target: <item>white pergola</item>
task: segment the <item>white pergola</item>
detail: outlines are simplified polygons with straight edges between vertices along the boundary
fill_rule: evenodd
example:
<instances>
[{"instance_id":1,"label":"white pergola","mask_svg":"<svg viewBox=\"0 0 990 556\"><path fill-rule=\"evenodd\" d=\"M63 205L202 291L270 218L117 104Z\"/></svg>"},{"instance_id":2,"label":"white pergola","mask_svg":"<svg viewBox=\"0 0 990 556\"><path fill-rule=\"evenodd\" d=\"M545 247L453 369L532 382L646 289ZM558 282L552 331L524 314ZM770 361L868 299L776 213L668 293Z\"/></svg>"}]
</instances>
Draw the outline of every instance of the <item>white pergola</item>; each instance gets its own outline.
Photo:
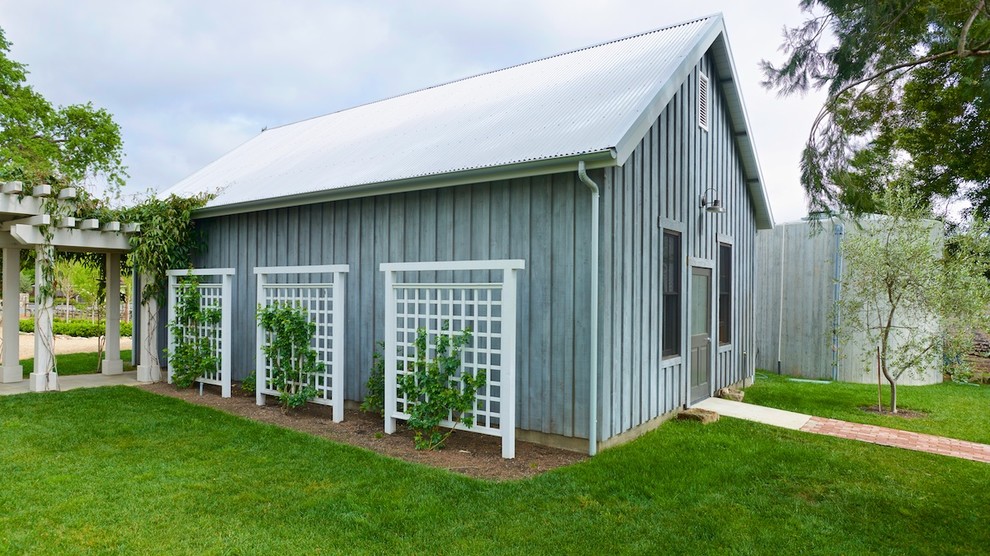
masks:
<instances>
[{"instance_id":1,"label":"white pergola","mask_svg":"<svg viewBox=\"0 0 990 556\"><path fill-rule=\"evenodd\" d=\"M123 373L123 363L120 357L120 257L131 249L128 235L139 231L138 224L102 223L95 219L80 220L70 217L56 218L44 212L43 198L51 195L50 185L35 186L31 195L25 195L21 182L4 182L0 188L0 247L2 251L2 289L4 301L2 311L2 367L0 382L9 383L22 381L22 368L19 362L19 280L21 250L34 249L38 252L36 276L41 277L40 261L47 255L50 260L56 250L80 252L102 253L106 255L106 336L105 357L101 364L101 373L108 375ZM35 325L34 370L29 379L31 391L57 390L58 386L54 365L52 320L54 311L54 299L44 293L36 279L35 292ZM68 186L58 193L58 203L72 204L76 196L76 189ZM54 236L47 242L41 226L48 226Z\"/></svg>"}]
</instances>

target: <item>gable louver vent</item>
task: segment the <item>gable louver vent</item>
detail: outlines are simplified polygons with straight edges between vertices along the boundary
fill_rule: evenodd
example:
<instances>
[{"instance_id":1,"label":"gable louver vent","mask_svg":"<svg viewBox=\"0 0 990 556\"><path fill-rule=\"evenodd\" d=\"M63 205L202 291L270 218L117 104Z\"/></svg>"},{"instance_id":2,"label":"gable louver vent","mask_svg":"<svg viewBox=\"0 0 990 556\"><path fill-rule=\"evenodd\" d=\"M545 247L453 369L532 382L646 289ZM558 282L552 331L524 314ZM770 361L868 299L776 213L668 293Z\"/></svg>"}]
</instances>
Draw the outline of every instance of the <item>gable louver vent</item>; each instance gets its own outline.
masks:
<instances>
[{"instance_id":1,"label":"gable louver vent","mask_svg":"<svg viewBox=\"0 0 990 556\"><path fill-rule=\"evenodd\" d=\"M698 102L699 107L698 114L698 123L701 128L707 131L709 128L709 78L703 73L699 73Z\"/></svg>"}]
</instances>

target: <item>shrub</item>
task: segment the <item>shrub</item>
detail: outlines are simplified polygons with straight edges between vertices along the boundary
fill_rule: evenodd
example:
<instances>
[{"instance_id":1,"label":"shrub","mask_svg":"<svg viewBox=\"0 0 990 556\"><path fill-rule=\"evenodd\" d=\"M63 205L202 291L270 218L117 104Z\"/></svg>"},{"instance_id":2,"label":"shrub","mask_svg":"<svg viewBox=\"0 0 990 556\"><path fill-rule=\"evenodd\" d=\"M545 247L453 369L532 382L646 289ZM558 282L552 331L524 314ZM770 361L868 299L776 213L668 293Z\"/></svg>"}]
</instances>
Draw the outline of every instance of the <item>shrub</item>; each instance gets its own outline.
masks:
<instances>
[{"instance_id":1,"label":"shrub","mask_svg":"<svg viewBox=\"0 0 990 556\"><path fill-rule=\"evenodd\" d=\"M376 412L384 416L384 394L385 390L384 379L384 358L383 354L384 346L384 341L376 341L377 349L373 353L373 360L368 381L366 385L367 389L367 393L360 407L361 410L367 412Z\"/></svg>"},{"instance_id":2,"label":"shrub","mask_svg":"<svg viewBox=\"0 0 990 556\"><path fill-rule=\"evenodd\" d=\"M55 319L53 322L53 334L79 337L95 337L102 336L105 332L105 321L93 322L85 320L63 320ZM19 328L20 332L29 333L34 333L34 319L21 319L19 323ZM129 322L122 322L120 325L120 331L122 336L132 336L133 332L133 325Z\"/></svg>"},{"instance_id":3,"label":"shrub","mask_svg":"<svg viewBox=\"0 0 990 556\"><path fill-rule=\"evenodd\" d=\"M247 393L255 394L256 390L256 371L252 370L241 382L241 390Z\"/></svg>"},{"instance_id":4,"label":"shrub","mask_svg":"<svg viewBox=\"0 0 990 556\"><path fill-rule=\"evenodd\" d=\"M459 334L446 334L450 324L445 321L434 341L435 358L427 360L427 334L424 328L418 329L415 342L416 359L412 364L412 372L398 378L398 388L410 402L408 426L414 430L414 442L417 450L431 450L440 449L459 423L463 423L467 428L473 427L473 413L477 391L486 384L485 370L479 369L476 374L462 373L458 380L457 373L461 366L461 349L471 341L471 329L465 329ZM441 432L441 421L450 418L454 425L445 433Z\"/></svg>"}]
</instances>

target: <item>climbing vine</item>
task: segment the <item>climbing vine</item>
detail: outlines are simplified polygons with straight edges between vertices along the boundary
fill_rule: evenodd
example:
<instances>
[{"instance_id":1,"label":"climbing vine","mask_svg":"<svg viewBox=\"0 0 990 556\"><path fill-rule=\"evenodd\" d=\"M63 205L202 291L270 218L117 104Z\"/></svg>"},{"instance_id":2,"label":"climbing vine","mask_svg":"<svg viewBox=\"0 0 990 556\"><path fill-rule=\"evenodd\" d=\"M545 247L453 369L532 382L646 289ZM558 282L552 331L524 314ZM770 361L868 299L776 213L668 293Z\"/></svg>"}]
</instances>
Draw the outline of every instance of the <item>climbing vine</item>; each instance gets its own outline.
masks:
<instances>
[{"instance_id":1,"label":"climbing vine","mask_svg":"<svg viewBox=\"0 0 990 556\"><path fill-rule=\"evenodd\" d=\"M202 207L213 198L214 194L202 194L190 197L181 197L173 195L163 199L151 197L136 205L106 216L120 221L139 223L141 232L130 237L131 251L128 255L128 264L149 279L142 286L142 301L155 299L160 303L164 302L167 291L167 281L166 272L170 269L191 268L193 256L204 247L205 241L196 228L192 216L194 211Z\"/></svg>"},{"instance_id":2,"label":"climbing vine","mask_svg":"<svg viewBox=\"0 0 990 556\"><path fill-rule=\"evenodd\" d=\"M39 307L43 306L47 307L53 305L55 294L55 267L53 242L54 236L52 221L57 222L67 211L67 207L57 201L57 193L43 198L42 203L43 214L50 215L49 223L43 223L37 227L44 240L44 244L36 253L36 272L35 277L37 288L35 303ZM55 356L52 334L40 334L41 341L49 356L46 359L48 363L48 368L35 368L34 373L57 373L57 362ZM50 187L45 184L39 187ZM46 314L39 311L38 314Z\"/></svg>"},{"instance_id":3,"label":"climbing vine","mask_svg":"<svg viewBox=\"0 0 990 556\"><path fill-rule=\"evenodd\" d=\"M463 348L469 344L472 336L470 329L466 329L457 334L448 334L449 322L443 321L440 332L434 340L435 357L427 360L427 331L423 328L418 328L415 342L416 358L412 365L412 372L399 377L398 382L399 390L411 403L407 425L414 430L414 447L419 450L440 450L458 425L462 423L469 429L474 425L473 411L475 406L477 391L486 385L486 371L480 368L475 374L462 373L457 377L461 364L461 353ZM446 433L441 430L441 421L450 418L454 423Z\"/></svg>"},{"instance_id":4,"label":"climbing vine","mask_svg":"<svg viewBox=\"0 0 990 556\"><path fill-rule=\"evenodd\" d=\"M169 353L169 360L172 370L172 381L177 387L184 388L193 385L198 378L219 368L220 360L216 350L218 325L221 319L221 312L219 308L202 306L199 282L197 276L189 275L179 285L175 309L175 318L168 325L173 338L174 347Z\"/></svg>"},{"instance_id":5,"label":"climbing vine","mask_svg":"<svg viewBox=\"0 0 990 556\"><path fill-rule=\"evenodd\" d=\"M316 329L316 324L309 321L305 311L292 305L283 303L274 303L266 307L260 307L257 315L258 321L265 332L267 340L262 349L272 368L272 388L279 392L279 400L285 410L300 407L316 396L315 380L316 375L323 372L325 365L317 360L317 353L312 344Z\"/></svg>"}]
</instances>

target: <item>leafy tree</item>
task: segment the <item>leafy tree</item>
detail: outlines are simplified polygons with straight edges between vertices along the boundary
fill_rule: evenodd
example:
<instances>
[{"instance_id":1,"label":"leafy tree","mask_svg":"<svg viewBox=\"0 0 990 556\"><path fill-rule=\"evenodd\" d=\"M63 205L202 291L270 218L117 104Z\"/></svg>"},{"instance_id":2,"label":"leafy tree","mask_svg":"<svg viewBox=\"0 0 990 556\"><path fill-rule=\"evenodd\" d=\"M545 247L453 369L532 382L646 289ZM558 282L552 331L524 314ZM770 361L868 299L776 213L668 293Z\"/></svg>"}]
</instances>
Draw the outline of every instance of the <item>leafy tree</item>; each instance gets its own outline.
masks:
<instances>
[{"instance_id":1,"label":"leafy tree","mask_svg":"<svg viewBox=\"0 0 990 556\"><path fill-rule=\"evenodd\" d=\"M29 186L41 183L78 184L90 177L100 175L112 186L121 186L127 174L122 162L123 146L120 130L109 112L90 103L56 107L26 83L27 71L25 66L9 58L10 44L0 28L0 179L25 181Z\"/></svg>"},{"instance_id":2,"label":"leafy tree","mask_svg":"<svg viewBox=\"0 0 990 556\"><path fill-rule=\"evenodd\" d=\"M100 275L100 270L97 266L90 264L88 260L60 259L55 262L54 268L55 288L63 293L65 301L66 320L70 319L69 308L72 300L78 295L87 307L96 303L98 299Z\"/></svg>"},{"instance_id":3,"label":"leafy tree","mask_svg":"<svg viewBox=\"0 0 990 556\"><path fill-rule=\"evenodd\" d=\"M850 234L843 244L845 268L842 280L843 300L838 308L843 316L843 335L862 334L874 345L879 346L881 371L891 387L890 410L897 412L897 382L906 372L920 374L946 360L950 374L961 371L965 363L960 356L972 348L974 328L987 326L990 303L990 286L984 274L988 270L987 259L980 252L986 248L987 227L979 221L947 238L947 249L943 249L941 224L930 219L930 212L916 194L910 193L904 182L890 184L874 202L890 215L866 219L859 233ZM867 351L864 355L866 366L872 366L875 354Z\"/></svg>"},{"instance_id":4,"label":"leafy tree","mask_svg":"<svg viewBox=\"0 0 990 556\"><path fill-rule=\"evenodd\" d=\"M875 171L898 161L911 160L914 166L911 185L927 197L968 197L977 215L990 216L990 86L990 9L984 0L803 0L799 3L808 17L800 26L783 30L785 59L779 66L763 60L764 85L786 95L824 89L829 94L811 129L801 160L801 181L810 198L813 210L845 208L858 212L877 210L873 202L886 180Z\"/></svg>"}]
</instances>

